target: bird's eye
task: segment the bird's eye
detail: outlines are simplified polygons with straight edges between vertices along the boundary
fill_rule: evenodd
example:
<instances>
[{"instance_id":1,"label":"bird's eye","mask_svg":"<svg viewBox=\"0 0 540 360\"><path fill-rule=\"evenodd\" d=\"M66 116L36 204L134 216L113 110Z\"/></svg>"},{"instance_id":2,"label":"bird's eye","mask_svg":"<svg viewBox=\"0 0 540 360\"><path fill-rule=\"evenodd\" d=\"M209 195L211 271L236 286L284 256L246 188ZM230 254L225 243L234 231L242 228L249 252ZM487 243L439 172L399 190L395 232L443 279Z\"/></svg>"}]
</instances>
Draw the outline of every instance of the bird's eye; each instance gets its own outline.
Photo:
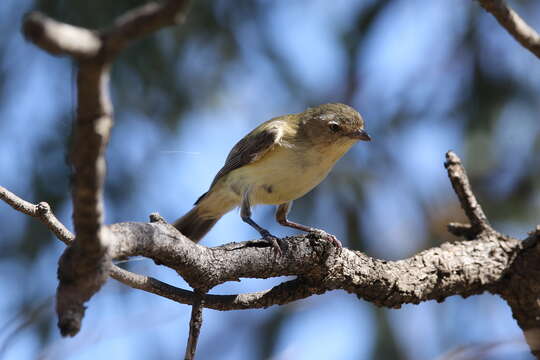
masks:
<instances>
[{"instance_id":1,"label":"bird's eye","mask_svg":"<svg viewBox=\"0 0 540 360\"><path fill-rule=\"evenodd\" d=\"M329 127L331 131L335 132L339 132L341 130L341 126L338 124L334 122L333 122L329 124Z\"/></svg>"}]
</instances>

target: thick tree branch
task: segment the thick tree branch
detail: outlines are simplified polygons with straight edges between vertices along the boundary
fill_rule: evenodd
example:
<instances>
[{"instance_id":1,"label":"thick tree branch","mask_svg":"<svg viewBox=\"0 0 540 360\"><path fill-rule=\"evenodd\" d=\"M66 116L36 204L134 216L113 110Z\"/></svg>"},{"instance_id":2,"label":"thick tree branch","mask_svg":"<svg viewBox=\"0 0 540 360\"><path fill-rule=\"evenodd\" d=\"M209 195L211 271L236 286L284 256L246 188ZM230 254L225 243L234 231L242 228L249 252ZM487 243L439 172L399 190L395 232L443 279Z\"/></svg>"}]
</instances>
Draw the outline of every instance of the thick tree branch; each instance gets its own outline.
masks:
<instances>
[{"instance_id":1,"label":"thick tree branch","mask_svg":"<svg viewBox=\"0 0 540 360\"><path fill-rule=\"evenodd\" d=\"M295 279L281 284L269 290L259 292L233 295L213 295L205 294L201 296L205 307L220 311L247 309L266 308L273 305L280 305L325 292L317 287L310 286L304 279ZM178 288L151 277L133 273L116 266L111 267L110 276L125 285L164 297L182 304L194 305L195 292ZM48 204L43 202L35 205L24 200L0 186L0 198L16 210L40 219L59 239L67 245L71 244L75 237L53 214ZM158 215L152 213L151 218L152 222L164 223ZM228 245L221 248L228 249L240 248L240 245ZM175 232L174 237L179 234Z\"/></svg>"},{"instance_id":2,"label":"thick tree branch","mask_svg":"<svg viewBox=\"0 0 540 360\"><path fill-rule=\"evenodd\" d=\"M267 307L276 304L283 304L330 290L343 289L381 306L396 307L406 303L417 303L429 300L442 300L448 296L457 295L467 296L485 291L497 292L499 282L521 247L516 239L503 238L491 232L483 234L473 241L450 243L424 251L409 259L390 262L374 259L362 253L345 249L339 254L326 241L321 241L313 234L288 238L291 250L287 256L275 257L270 247L263 242L234 243L214 248L209 248L193 243L168 224L155 223L121 223L107 226L117 241L110 249L112 259L123 259L130 256L145 256L175 269L194 287L210 288L218 284L244 277L259 278L288 275L298 275L298 279L286 282L270 290L251 294L231 295L203 295L204 306L219 310L224 310ZM193 304L194 294L161 282L155 279L130 273L115 266L111 271L111 276L135 288L151 292L185 304Z\"/></svg>"},{"instance_id":3,"label":"thick tree branch","mask_svg":"<svg viewBox=\"0 0 540 360\"><path fill-rule=\"evenodd\" d=\"M212 287L227 281L234 281L240 278L265 278L289 275L299 275L309 286L311 293L321 293L329 290L343 289L382 306L397 307L405 303L417 303L428 300L440 300L453 295L467 296L485 291L494 291L516 253L520 251L520 241L504 238L503 246L499 235L485 232L473 242L469 241L450 243L424 251L409 259L397 261L385 261L374 259L362 253L344 249L340 255L329 245L312 234L287 238L292 250L287 256L276 257L272 255L272 248L259 247L257 242L246 242L224 247L208 248L196 244L171 229L169 225L133 223L121 223L109 227L119 241L111 250L113 258L124 258L128 256L146 256L176 270L193 287Z\"/></svg>"},{"instance_id":4,"label":"thick tree branch","mask_svg":"<svg viewBox=\"0 0 540 360\"><path fill-rule=\"evenodd\" d=\"M530 233L525 243L503 235L490 228L472 192L465 172L458 157L449 151L446 163L449 177L471 223L469 230L476 226L474 240L449 243L423 251L411 258L397 261L385 261L372 258L360 252L344 249L340 252L313 233L288 238L289 252L284 256L276 256L265 241L252 241L228 244L214 248L209 248L193 243L156 215L151 216L152 223L121 223L105 226L106 230L114 240L108 250L108 255L113 259L124 259L131 256L144 256L175 270L195 289L208 289L228 281L237 281L241 278L266 278L295 274L297 279L285 282L269 290L250 294L228 295L197 294L171 286L153 278L131 273L115 266L109 271L112 277L132 287L156 294L184 304L199 305L218 310L261 308L286 303L331 290L343 289L377 305L396 308L404 304L432 300L443 301L446 297L455 295L468 296L486 291L500 295L508 302L534 353L539 358L540 330L540 307L537 301L540 291L536 281L540 276L540 227ZM38 216L37 207L0 188L0 197L16 209L33 216ZM50 228L57 231L58 222L48 209L48 215L39 218Z\"/></svg>"},{"instance_id":5,"label":"thick tree branch","mask_svg":"<svg viewBox=\"0 0 540 360\"><path fill-rule=\"evenodd\" d=\"M502 0L477 0L484 9L492 14L496 19L522 46L526 48L537 57L540 58L540 35L531 27L511 8Z\"/></svg>"},{"instance_id":6,"label":"thick tree branch","mask_svg":"<svg viewBox=\"0 0 540 360\"><path fill-rule=\"evenodd\" d=\"M266 243L255 241L229 244L214 248L208 248L191 242L170 225L159 222L147 223L118 223L107 227L117 241L109 248L110 256L115 259L124 259L130 256L145 256L176 270L195 288L209 288L228 281L236 281L242 278L265 278L296 274L298 279L286 282L266 291L248 294L232 295L203 295L204 307L220 310L259 308L286 303L334 289L343 289L378 305L390 307L398 307L406 303L417 303L429 300L442 300L449 296L458 295L467 296L485 291L497 292L497 284L522 246L517 240L505 238L502 246L500 237L495 233L483 234L473 241L449 243L422 252L411 258L398 261L386 261L374 259L362 253L345 249L340 254L325 241L312 234L288 238L290 250L287 256L276 257ZM184 304L194 304L194 293L174 287L152 278L131 273L115 266L111 271L111 276L129 286L160 295ZM12 194L10 198L12 206L18 210L22 207L15 203L23 201ZM46 223L50 228L52 223Z\"/></svg>"}]
</instances>

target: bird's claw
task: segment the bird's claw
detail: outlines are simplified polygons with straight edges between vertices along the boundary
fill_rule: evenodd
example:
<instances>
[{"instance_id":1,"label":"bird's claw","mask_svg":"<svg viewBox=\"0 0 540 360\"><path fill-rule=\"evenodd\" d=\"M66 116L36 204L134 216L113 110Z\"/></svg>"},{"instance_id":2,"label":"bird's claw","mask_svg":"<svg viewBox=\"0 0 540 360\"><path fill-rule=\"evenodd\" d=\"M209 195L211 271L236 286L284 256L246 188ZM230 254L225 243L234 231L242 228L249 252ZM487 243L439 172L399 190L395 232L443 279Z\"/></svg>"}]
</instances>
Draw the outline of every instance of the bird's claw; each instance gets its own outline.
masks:
<instances>
[{"instance_id":1,"label":"bird's claw","mask_svg":"<svg viewBox=\"0 0 540 360\"><path fill-rule=\"evenodd\" d=\"M267 231L261 232L261 234L265 241L266 241L272 246L274 250L274 255L279 256L283 255L287 250L286 244L280 239L274 236L270 233Z\"/></svg>"},{"instance_id":2,"label":"bird's claw","mask_svg":"<svg viewBox=\"0 0 540 360\"><path fill-rule=\"evenodd\" d=\"M313 229L309 232L311 232L315 234L319 237L325 240L330 242L337 248L340 253L342 249L342 245L341 243L337 238L337 237L331 234L330 234L323 230L319 229Z\"/></svg>"}]
</instances>

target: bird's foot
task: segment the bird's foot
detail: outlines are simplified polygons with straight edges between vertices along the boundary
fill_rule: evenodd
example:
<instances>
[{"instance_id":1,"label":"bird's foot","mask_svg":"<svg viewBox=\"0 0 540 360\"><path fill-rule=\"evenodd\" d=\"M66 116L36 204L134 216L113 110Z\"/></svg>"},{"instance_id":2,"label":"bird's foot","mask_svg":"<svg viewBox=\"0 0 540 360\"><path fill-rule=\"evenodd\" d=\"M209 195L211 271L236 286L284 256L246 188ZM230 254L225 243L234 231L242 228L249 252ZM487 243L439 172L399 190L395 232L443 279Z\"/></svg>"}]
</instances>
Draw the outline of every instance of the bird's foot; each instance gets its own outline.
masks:
<instances>
[{"instance_id":1,"label":"bird's foot","mask_svg":"<svg viewBox=\"0 0 540 360\"><path fill-rule=\"evenodd\" d=\"M342 249L342 245L341 243L337 238L337 237L333 235L326 232L326 231L319 229L314 228L310 229L310 232L315 234L321 238L332 243L338 250L340 253Z\"/></svg>"},{"instance_id":2,"label":"bird's foot","mask_svg":"<svg viewBox=\"0 0 540 360\"><path fill-rule=\"evenodd\" d=\"M262 230L264 231L261 231L261 235L265 241L267 241L273 248L276 256L280 256L287 252L287 246L285 242L279 238L276 237L266 230Z\"/></svg>"}]
</instances>

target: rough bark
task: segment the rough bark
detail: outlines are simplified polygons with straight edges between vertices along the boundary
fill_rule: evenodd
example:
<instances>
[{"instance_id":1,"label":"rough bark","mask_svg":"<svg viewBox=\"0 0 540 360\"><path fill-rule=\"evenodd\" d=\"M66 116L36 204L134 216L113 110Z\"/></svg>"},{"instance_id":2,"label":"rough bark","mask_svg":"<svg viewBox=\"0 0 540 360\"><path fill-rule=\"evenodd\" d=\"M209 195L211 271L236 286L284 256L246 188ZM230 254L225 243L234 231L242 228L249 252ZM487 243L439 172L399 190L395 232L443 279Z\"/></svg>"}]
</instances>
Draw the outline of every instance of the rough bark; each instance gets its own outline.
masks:
<instances>
[{"instance_id":1,"label":"rough bark","mask_svg":"<svg viewBox=\"0 0 540 360\"><path fill-rule=\"evenodd\" d=\"M540 228L536 229L524 242L502 235L484 224L484 229L471 240L452 242L423 251L408 259L393 261L374 259L361 252L344 249L340 252L314 233L286 238L290 245L287 256L277 256L265 241L250 241L209 248L192 242L154 214L151 223L120 223L107 226L108 232L115 240L108 249L111 259L123 259L133 256L144 256L175 270L194 288L207 289L228 281L237 281L241 278L266 278L296 274L296 279L285 282L269 290L250 294L224 295L198 294L171 286L155 279L131 273L113 266L111 276L132 287L153 293L181 303L193 305L200 298L204 307L220 310L253 309L283 304L331 290L342 289L379 306L397 308L406 303L418 303L430 300L443 301L447 296L459 295L465 297L487 291L502 296L509 304L533 351L537 348L539 321L536 315L540 310L537 302L540 286L535 275L540 269ZM20 200L4 189L0 189L0 196L12 204ZM461 166L455 154L449 154L452 164L447 167ZM458 192L471 194L466 199L474 198L470 189ZM454 180L457 187L468 182ZM48 224L56 234L55 222ZM465 208L476 202L465 202ZM28 211L29 215L42 216L36 213ZM461 169L456 172L465 175Z\"/></svg>"}]
</instances>

